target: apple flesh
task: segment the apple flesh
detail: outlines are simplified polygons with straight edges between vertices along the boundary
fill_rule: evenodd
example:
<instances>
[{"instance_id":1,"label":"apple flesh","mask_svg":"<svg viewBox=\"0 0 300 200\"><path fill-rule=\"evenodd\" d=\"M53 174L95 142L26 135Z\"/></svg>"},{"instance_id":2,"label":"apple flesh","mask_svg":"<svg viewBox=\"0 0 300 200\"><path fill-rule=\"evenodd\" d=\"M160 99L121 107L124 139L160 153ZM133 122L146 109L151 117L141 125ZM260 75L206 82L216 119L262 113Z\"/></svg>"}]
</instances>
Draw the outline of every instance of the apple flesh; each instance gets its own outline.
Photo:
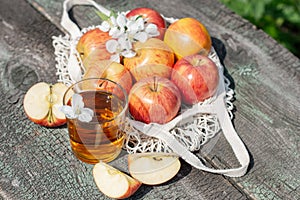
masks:
<instances>
[{"instance_id":1,"label":"apple flesh","mask_svg":"<svg viewBox=\"0 0 300 200\"><path fill-rule=\"evenodd\" d=\"M104 32L97 28L90 30L83 34L80 38L76 46L76 49L80 55L82 62L86 59L93 59L93 57L97 57L102 60L106 59L110 59L111 54L106 50L106 42L112 38L110 37L108 32Z\"/></svg>"},{"instance_id":2,"label":"apple flesh","mask_svg":"<svg viewBox=\"0 0 300 200\"><path fill-rule=\"evenodd\" d=\"M192 55L197 53L205 55L208 55L211 49L212 44L210 35L205 26L199 21L193 18L182 18L175 22L170 25L167 29L164 36L164 40L166 44L170 46L173 50L176 56L177 60L189 55Z\"/></svg>"},{"instance_id":3,"label":"apple flesh","mask_svg":"<svg viewBox=\"0 0 300 200\"><path fill-rule=\"evenodd\" d=\"M217 67L215 63L208 57L203 55L196 54L194 55L188 56L176 62L174 66L171 78L172 82L178 87L181 92L182 99L184 103L189 104L194 104L203 101L208 98L213 96L216 92L218 87L219 81L219 72Z\"/></svg>"},{"instance_id":4,"label":"apple flesh","mask_svg":"<svg viewBox=\"0 0 300 200\"><path fill-rule=\"evenodd\" d=\"M93 174L94 180L98 188L102 193L111 198L122 199L130 197L131 195L135 193L142 184L142 183L113 167L103 162L98 162L100 163L95 164L93 168Z\"/></svg>"},{"instance_id":5,"label":"apple flesh","mask_svg":"<svg viewBox=\"0 0 300 200\"><path fill-rule=\"evenodd\" d=\"M146 42L142 43L143 42L138 42L134 43L133 48L136 53L136 56L129 58L124 58L124 65L131 73L135 79L137 81L147 77L158 76L168 78L170 78L171 73L174 62L174 54L171 48L165 43L163 41L156 38L149 38Z\"/></svg>"},{"instance_id":6,"label":"apple flesh","mask_svg":"<svg viewBox=\"0 0 300 200\"><path fill-rule=\"evenodd\" d=\"M32 86L25 94L23 104L24 110L28 118L35 123L43 126L50 127L55 127L60 126L66 123L66 119L64 114L58 108L63 105L63 97L68 87L62 83L57 83L53 85L43 82L39 82Z\"/></svg>"},{"instance_id":7,"label":"apple flesh","mask_svg":"<svg viewBox=\"0 0 300 200\"><path fill-rule=\"evenodd\" d=\"M126 90L127 94L128 94L132 86L133 80L132 82L132 77L129 71L122 64L108 60L101 60L100 58L96 57L94 59L90 59L83 62L83 65L87 67L89 69L83 74L83 79L94 78L105 78L115 82L119 84ZM88 82L91 83L93 82Z\"/></svg>"},{"instance_id":8,"label":"apple flesh","mask_svg":"<svg viewBox=\"0 0 300 200\"><path fill-rule=\"evenodd\" d=\"M142 18L147 19L147 23L151 23L156 25L158 28L158 32L159 30L160 34L158 37L159 39L163 39L164 33L166 27L166 23L164 19L160 14L159 12L153 9L145 7L138 7L140 8L136 8L128 12L126 15L127 18L138 16L142 16Z\"/></svg>"},{"instance_id":9,"label":"apple flesh","mask_svg":"<svg viewBox=\"0 0 300 200\"><path fill-rule=\"evenodd\" d=\"M128 166L131 176L138 180L144 184L151 185L156 185L161 184L168 181L174 177L178 172L181 166L178 156L173 154L163 153L138 153L134 154L128 154Z\"/></svg>"},{"instance_id":10,"label":"apple flesh","mask_svg":"<svg viewBox=\"0 0 300 200\"><path fill-rule=\"evenodd\" d=\"M142 79L134 84L130 92L128 97L129 105L129 110L134 119L148 124L152 122L155 123L163 124L173 119L177 114L180 108L181 104L181 99L180 92L176 86L168 79L154 76Z\"/></svg>"}]
</instances>

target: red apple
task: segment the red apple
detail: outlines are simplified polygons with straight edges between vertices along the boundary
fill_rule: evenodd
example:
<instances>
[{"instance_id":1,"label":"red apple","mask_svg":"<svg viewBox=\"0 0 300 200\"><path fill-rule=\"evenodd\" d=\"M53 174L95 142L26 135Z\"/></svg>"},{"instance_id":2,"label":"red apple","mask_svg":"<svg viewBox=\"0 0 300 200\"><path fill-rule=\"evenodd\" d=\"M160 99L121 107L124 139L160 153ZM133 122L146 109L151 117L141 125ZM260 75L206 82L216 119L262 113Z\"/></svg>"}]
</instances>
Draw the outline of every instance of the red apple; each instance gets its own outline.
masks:
<instances>
[{"instance_id":1,"label":"red apple","mask_svg":"<svg viewBox=\"0 0 300 200\"><path fill-rule=\"evenodd\" d=\"M99 59L110 59L111 54L106 50L106 41L110 40L112 38L110 37L108 32L104 32L97 28L90 30L83 34L80 38L77 44L76 48L83 62L86 59L93 59L93 57L99 57Z\"/></svg>"},{"instance_id":2,"label":"red apple","mask_svg":"<svg viewBox=\"0 0 300 200\"><path fill-rule=\"evenodd\" d=\"M50 127L55 127L60 126L66 123L66 119L64 114L58 108L63 105L63 97L68 87L62 83L57 83L53 85L43 82L39 82L31 87L25 94L23 104L24 110L28 118L35 123L43 126Z\"/></svg>"},{"instance_id":3,"label":"red apple","mask_svg":"<svg viewBox=\"0 0 300 200\"><path fill-rule=\"evenodd\" d=\"M155 24L158 28L158 30L160 33L161 34L157 37L160 39L163 39L164 32L166 27L166 23L164 19L160 14L160 13L153 9L144 7L140 7L132 10L127 13L126 16L128 18L136 16L141 16L148 21L146 22Z\"/></svg>"},{"instance_id":4,"label":"red apple","mask_svg":"<svg viewBox=\"0 0 300 200\"><path fill-rule=\"evenodd\" d=\"M164 39L165 43L169 45L173 50L175 54L177 59L179 59L186 56L191 55L198 53L205 55L209 53L212 45L211 38L205 26L199 21L193 18L182 18L171 24L167 29L165 33Z\"/></svg>"},{"instance_id":5,"label":"red apple","mask_svg":"<svg viewBox=\"0 0 300 200\"><path fill-rule=\"evenodd\" d=\"M131 58L124 58L124 66L129 69L136 81L137 81L143 78L155 76L159 76L167 78L170 78L171 73L174 62L174 54L171 48L162 41L156 38L149 38L146 42L142 43L143 42L138 42L134 43L133 48L137 55Z\"/></svg>"},{"instance_id":6,"label":"red apple","mask_svg":"<svg viewBox=\"0 0 300 200\"><path fill-rule=\"evenodd\" d=\"M102 193L111 198L118 199L122 199L127 198L134 194L142 184L142 183L126 174L111 166L103 162L98 162L93 168L93 174L94 180L98 188Z\"/></svg>"},{"instance_id":7,"label":"red apple","mask_svg":"<svg viewBox=\"0 0 300 200\"><path fill-rule=\"evenodd\" d=\"M137 153L133 154L128 154L128 168L131 176L138 180L144 184L151 185L157 185L166 182L174 177L178 172L181 166L179 159L179 157L173 154L167 153Z\"/></svg>"},{"instance_id":8,"label":"red apple","mask_svg":"<svg viewBox=\"0 0 300 200\"><path fill-rule=\"evenodd\" d=\"M154 122L155 123L163 124L173 119L177 114L180 108L181 104L181 99L180 92L176 86L168 79L154 76L142 79L134 84L129 94L128 100L129 102L129 110L134 119L146 123Z\"/></svg>"},{"instance_id":9,"label":"red apple","mask_svg":"<svg viewBox=\"0 0 300 200\"><path fill-rule=\"evenodd\" d=\"M196 54L194 55L188 56L181 59L175 63L172 74L171 79L179 89L181 92L183 102L187 104L194 104L203 101L208 98L213 96L217 89L219 81L219 72L217 67L215 63L208 57L203 55Z\"/></svg>"},{"instance_id":10,"label":"red apple","mask_svg":"<svg viewBox=\"0 0 300 200\"><path fill-rule=\"evenodd\" d=\"M98 57L94 57L94 59L84 60L83 64L88 70L84 73L83 78L83 79L92 78L105 78L113 81L119 84L126 90L127 94L128 94L132 86L132 77L129 71L122 64L108 60L102 60Z\"/></svg>"}]
</instances>

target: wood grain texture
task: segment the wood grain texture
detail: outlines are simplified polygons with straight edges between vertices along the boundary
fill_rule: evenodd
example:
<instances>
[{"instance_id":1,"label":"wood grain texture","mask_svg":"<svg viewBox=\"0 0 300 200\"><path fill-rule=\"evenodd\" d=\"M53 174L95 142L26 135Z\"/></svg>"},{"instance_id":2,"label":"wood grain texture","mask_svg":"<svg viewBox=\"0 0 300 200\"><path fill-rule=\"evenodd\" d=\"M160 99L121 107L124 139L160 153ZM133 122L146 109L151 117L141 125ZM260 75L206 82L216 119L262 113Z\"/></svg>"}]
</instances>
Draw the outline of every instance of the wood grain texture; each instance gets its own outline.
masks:
<instances>
[{"instance_id":1,"label":"wood grain texture","mask_svg":"<svg viewBox=\"0 0 300 200\"><path fill-rule=\"evenodd\" d=\"M247 174L240 178L229 178L197 170L184 163L180 172L171 182L157 187L143 186L132 199L246 199L300 199L299 187L300 183L299 168L300 102L300 60L264 33L245 20L231 12L217 1L181 0L123 1L96 0L101 4L110 9L123 11L142 6L155 8L164 15L177 18L194 17L202 21L207 27L213 39L214 46L223 62L236 93L234 103L236 111L233 122L237 131L251 153L251 164ZM56 81L51 36L62 34L59 30L64 31L59 24L63 0L27 0L37 11L31 8L25 1L5 0L0 6L0 43L1 97L0 112L1 116L0 155L0 195L5 199L106 199L95 187L91 174L91 166L80 163L71 155L66 129L46 129L33 124L27 119L22 110L22 94L34 83L41 80L51 82ZM229 146L221 135L218 141L210 153L202 152L210 164L217 167L230 167L238 165ZM73 10L75 19L82 28L100 22L91 8L77 7ZM126 167L125 157L116 161L116 165Z\"/></svg>"},{"instance_id":2,"label":"wood grain texture","mask_svg":"<svg viewBox=\"0 0 300 200\"><path fill-rule=\"evenodd\" d=\"M43 16L24 1L11 0L3 3L0 10L1 28L0 32L1 58L0 62L1 78L1 97L0 114L1 118L0 133L0 197L4 199L108 199L99 192L95 184L91 173L92 165L83 164L75 158L70 150L68 135L65 127L54 129L43 128L29 121L22 108L22 102L25 92L35 83L41 81L56 83L54 50L51 43L51 36L61 34L58 29ZM200 172L184 163L180 173L170 182L158 187L143 186L131 199L147 199L151 198L158 199L166 198L197 199L225 198L230 199L247 199L246 195L240 192L221 176ZM115 162L117 166L126 169L126 161L124 156ZM205 186L200 188L195 183ZM210 187L209 183L215 183Z\"/></svg>"}]
</instances>

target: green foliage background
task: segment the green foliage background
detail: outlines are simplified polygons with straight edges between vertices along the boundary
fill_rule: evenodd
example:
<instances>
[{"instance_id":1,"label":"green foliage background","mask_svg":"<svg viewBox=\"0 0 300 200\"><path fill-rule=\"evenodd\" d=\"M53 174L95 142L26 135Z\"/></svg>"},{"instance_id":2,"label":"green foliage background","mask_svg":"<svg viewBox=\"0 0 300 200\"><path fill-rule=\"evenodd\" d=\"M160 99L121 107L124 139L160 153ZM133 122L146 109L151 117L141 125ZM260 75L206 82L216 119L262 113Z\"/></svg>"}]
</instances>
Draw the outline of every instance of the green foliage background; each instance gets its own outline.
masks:
<instances>
[{"instance_id":1,"label":"green foliage background","mask_svg":"<svg viewBox=\"0 0 300 200\"><path fill-rule=\"evenodd\" d=\"M219 0L232 10L243 17L247 19L258 27L264 30L268 34L280 43L291 51L295 55L300 58L300 0Z\"/></svg>"}]
</instances>

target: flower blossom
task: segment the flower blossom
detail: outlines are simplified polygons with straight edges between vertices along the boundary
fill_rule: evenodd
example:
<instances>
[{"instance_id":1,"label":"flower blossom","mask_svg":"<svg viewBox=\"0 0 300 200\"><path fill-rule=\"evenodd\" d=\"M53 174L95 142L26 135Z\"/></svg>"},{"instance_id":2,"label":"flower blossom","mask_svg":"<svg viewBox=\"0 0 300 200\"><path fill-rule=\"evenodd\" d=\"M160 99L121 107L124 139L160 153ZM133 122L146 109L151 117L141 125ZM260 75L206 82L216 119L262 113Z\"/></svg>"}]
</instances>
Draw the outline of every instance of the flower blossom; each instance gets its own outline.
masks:
<instances>
[{"instance_id":1,"label":"flower blossom","mask_svg":"<svg viewBox=\"0 0 300 200\"><path fill-rule=\"evenodd\" d=\"M112 55L110 59L113 61L120 62L120 56L123 56L129 58L133 57L137 54L133 51L133 47L132 43L139 41L140 42L144 42L151 37L155 37L159 35L158 27L152 23L147 23L147 20L140 16L136 16L128 18L126 18L125 13L120 13L116 17L112 16L107 20L102 22L102 23L99 27L100 30L104 32L108 32L113 39L106 41L106 47L107 51L111 53Z\"/></svg>"},{"instance_id":2,"label":"flower blossom","mask_svg":"<svg viewBox=\"0 0 300 200\"><path fill-rule=\"evenodd\" d=\"M89 108L84 108L84 105L83 98L81 95L77 94L73 94L71 102L71 106L65 105L59 108L65 114L68 119L74 119L78 118L80 121L85 122L89 122L91 121L94 114L93 110Z\"/></svg>"}]
</instances>

